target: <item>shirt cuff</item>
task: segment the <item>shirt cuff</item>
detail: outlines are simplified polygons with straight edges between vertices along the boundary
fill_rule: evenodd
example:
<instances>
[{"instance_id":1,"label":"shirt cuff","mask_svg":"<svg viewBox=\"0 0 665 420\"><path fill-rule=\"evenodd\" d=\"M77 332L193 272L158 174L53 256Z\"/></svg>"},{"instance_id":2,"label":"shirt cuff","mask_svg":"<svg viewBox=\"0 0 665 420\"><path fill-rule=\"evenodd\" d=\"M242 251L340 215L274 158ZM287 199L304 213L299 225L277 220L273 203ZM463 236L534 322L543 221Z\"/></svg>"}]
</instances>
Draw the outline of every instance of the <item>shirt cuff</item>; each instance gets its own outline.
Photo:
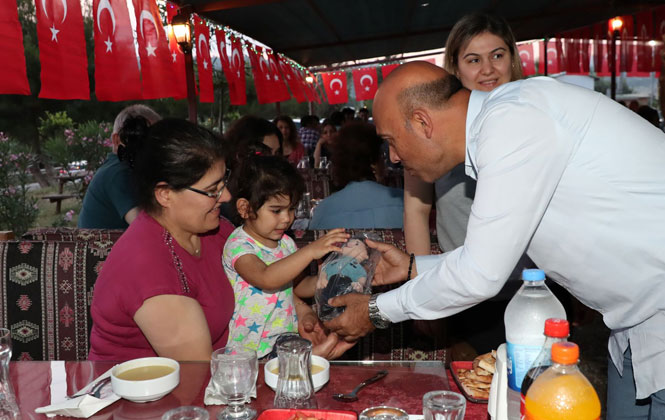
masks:
<instances>
[{"instance_id":1,"label":"shirt cuff","mask_svg":"<svg viewBox=\"0 0 665 420\"><path fill-rule=\"evenodd\" d=\"M441 255L424 255L415 257L415 262L418 274L421 274L431 269L436 266L441 259Z\"/></svg>"},{"instance_id":2,"label":"shirt cuff","mask_svg":"<svg viewBox=\"0 0 665 420\"><path fill-rule=\"evenodd\" d=\"M380 313L386 317L393 323L401 322L409 319L401 308L399 301L399 289L395 289L388 292L380 294L377 297L376 303Z\"/></svg>"}]
</instances>

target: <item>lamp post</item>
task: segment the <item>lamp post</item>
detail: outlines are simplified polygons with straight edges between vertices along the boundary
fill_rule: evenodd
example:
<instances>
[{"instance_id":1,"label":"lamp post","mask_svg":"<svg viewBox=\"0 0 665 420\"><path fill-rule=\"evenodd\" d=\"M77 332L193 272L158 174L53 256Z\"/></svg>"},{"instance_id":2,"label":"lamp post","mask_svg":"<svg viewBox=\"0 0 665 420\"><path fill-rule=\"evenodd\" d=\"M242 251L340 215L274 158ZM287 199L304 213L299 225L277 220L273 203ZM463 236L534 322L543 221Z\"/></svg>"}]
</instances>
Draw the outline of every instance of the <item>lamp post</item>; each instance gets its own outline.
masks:
<instances>
[{"instance_id":1,"label":"lamp post","mask_svg":"<svg viewBox=\"0 0 665 420\"><path fill-rule=\"evenodd\" d=\"M616 18L610 19L609 24L611 32L611 37L610 52L611 56L609 61L611 76L611 99L616 101L616 76L617 72L616 53L616 42L620 35L620 32L623 25L623 21L621 17L614 17Z\"/></svg>"},{"instance_id":2,"label":"lamp post","mask_svg":"<svg viewBox=\"0 0 665 420\"><path fill-rule=\"evenodd\" d=\"M197 102L194 77L192 53L191 32L189 18L189 14L185 14L181 11L172 19L171 27L175 39L184 55L185 61L185 68L186 76L189 119L192 123L197 124Z\"/></svg>"},{"instance_id":3,"label":"lamp post","mask_svg":"<svg viewBox=\"0 0 665 420\"><path fill-rule=\"evenodd\" d=\"M305 81L309 84L311 85L314 81L314 79L312 75L308 73L305 78ZM312 101L309 101L308 104L309 115L313 115L314 114L313 103Z\"/></svg>"}]
</instances>

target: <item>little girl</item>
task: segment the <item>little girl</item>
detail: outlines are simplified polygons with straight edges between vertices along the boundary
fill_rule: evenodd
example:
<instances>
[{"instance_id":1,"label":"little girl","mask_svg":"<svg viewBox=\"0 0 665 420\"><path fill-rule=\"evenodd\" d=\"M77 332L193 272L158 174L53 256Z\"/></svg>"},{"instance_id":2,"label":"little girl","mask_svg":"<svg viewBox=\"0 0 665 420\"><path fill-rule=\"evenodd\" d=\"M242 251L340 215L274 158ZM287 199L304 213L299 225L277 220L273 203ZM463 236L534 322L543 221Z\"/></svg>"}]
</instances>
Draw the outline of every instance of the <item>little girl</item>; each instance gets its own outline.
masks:
<instances>
[{"instance_id":1,"label":"little girl","mask_svg":"<svg viewBox=\"0 0 665 420\"><path fill-rule=\"evenodd\" d=\"M297 332L297 319L295 311L292 283L313 260L320 258L332 251L342 251L336 244L346 242L349 236L343 229L333 229L317 240L298 250L293 240L284 233L293 222L295 209L304 190L304 182L292 165L282 157L256 155L244 159L234 182L233 194L238 215L243 223L229 237L225 245L222 259L225 271L234 289L236 305L230 322L228 343L241 345L255 350L260 358L270 352L277 337L284 332ZM309 276L301 281L296 288L296 294L301 297L310 297L314 295L316 276Z\"/></svg>"}]
</instances>

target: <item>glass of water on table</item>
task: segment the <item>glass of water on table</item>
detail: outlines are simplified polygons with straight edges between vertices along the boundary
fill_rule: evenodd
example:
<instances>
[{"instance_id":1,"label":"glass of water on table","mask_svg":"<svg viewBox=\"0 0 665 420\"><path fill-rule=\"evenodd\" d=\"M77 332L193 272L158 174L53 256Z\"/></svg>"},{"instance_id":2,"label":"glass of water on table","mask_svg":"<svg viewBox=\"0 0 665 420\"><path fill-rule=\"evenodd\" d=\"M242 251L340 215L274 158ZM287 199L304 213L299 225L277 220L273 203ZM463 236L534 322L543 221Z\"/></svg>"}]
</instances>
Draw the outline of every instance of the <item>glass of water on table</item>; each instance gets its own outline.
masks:
<instances>
[{"instance_id":1,"label":"glass of water on table","mask_svg":"<svg viewBox=\"0 0 665 420\"><path fill-rule=\"evenodd\" d=\"M423 412L424 420L463 420L465 415L466 403L465 399L461 394L451 391L433 391L426 393L423 397Z\"/></svg>"}]
</instances>

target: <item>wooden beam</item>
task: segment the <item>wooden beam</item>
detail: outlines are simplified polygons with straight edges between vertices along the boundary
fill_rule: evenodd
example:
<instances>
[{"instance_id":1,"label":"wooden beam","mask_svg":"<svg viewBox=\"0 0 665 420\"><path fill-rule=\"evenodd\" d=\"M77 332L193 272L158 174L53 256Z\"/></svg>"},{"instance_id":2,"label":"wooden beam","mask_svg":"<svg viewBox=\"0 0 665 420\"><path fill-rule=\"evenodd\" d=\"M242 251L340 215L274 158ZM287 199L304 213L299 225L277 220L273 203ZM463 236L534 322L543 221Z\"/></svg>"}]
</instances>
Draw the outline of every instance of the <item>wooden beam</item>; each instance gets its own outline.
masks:
<instances>
[{"instance_id":1,"label":"wooden beam","mask_svg":"<svg viewBox=\"0 0 665 420\"><path fill-rule=\"evenodd\" d=\"M206 2L196 5L192 5L193 11L200 13L233 9L255 6L283 1L281 0L218 0L216 1Z\"/></svg>"}]
</instances>

